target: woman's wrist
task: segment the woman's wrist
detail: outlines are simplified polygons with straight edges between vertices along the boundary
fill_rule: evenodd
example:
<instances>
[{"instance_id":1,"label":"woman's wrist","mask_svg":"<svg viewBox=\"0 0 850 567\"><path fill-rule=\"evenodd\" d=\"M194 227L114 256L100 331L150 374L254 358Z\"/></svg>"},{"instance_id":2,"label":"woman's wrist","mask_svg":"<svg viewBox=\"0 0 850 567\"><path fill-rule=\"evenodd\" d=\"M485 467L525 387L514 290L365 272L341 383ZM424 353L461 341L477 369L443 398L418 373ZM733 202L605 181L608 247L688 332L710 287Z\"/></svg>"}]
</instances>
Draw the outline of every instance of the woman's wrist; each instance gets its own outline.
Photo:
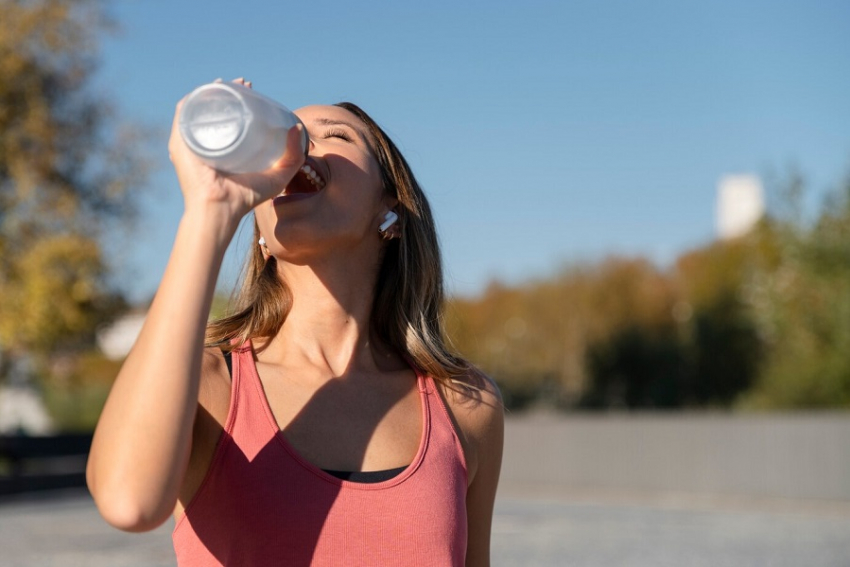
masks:
<instances>
[{"instance_id":1,"label":"woman's wrist","mask_svg":"<svg viewBox=\"0 0 850 567\"><path fill-rule=\"evenodd\" d=\"M186 208L181 218L178 232L188 232L195 238L201 239L202 241L222 247L222 253L227 248L237 229L243 215L235 214L230 205L223 203L207 203Z\"/></svg>"}]
</instances>

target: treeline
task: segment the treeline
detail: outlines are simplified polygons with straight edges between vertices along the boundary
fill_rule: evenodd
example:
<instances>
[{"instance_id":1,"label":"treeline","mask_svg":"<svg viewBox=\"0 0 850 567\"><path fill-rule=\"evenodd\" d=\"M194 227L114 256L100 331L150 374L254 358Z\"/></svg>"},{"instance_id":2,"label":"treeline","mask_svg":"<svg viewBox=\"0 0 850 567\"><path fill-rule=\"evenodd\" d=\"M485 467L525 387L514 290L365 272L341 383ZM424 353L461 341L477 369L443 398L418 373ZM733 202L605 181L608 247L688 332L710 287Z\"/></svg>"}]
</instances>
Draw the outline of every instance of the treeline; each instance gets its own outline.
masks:
<instances>
[{"instance_id":1,"label":"treeline","mask_svg":"<svg viewBox=\"0 0 850 567\"><path fill-rule=\"evenodd\" d=\"M457 349L498 381L509 409L541 404L561 408L725 408L766 409L850 407L850 183L833 195L813 221L803 218L801 179L795 177L788 184L784 211L765 218L750 233L737 239L717 242L681 255L671 268L662 270L643 258L612 257L599 262L571 266L550 277L515 286L494 283L478 298L453 300L447 314L450 335Z\"/></svg>"}]
</instances>

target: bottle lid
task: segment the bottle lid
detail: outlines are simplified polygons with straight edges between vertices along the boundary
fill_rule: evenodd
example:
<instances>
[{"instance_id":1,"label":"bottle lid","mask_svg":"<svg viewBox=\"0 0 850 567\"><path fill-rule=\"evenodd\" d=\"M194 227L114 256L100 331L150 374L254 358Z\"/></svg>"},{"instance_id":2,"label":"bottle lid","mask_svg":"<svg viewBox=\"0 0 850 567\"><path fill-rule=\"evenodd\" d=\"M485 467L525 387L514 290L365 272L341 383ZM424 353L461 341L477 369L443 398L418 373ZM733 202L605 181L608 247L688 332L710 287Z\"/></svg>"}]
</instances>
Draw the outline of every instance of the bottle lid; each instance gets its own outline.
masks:
<instances>
[{"instance_id":1,"label":"bottle lid","mask_svg":"<svg viewBox=\"0 0 850 567\"><path fill-rule=\"evenodd\" d=\"M210 84L200 87L191 93L185 102L181 111L180 124L181 132L187 144L199 155L212 155L219 154L238 142L245 132L248 113L240 97L233 90L222 84Z\"/></svg>"}]
</instances>

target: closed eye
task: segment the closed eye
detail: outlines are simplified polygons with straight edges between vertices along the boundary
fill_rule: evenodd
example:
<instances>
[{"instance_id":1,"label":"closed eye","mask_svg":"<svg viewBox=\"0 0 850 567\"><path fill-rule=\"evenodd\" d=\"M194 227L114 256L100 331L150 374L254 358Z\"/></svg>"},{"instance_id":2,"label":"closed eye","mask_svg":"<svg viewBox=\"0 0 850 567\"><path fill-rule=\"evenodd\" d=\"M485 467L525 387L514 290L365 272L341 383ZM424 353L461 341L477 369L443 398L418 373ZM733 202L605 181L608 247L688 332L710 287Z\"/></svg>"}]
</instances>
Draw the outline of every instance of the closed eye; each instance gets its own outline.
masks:
<instances>
[{"instance_id":1,"label":"closed eye","mask_svg":"<svg viewBox=\"0 0 850 567\"><path fill-rule=\"evenodd\" d=\"M352 138L345 130L333 128L326 131L324 135L324 139L331 138L339 138L344 140L348 142L353 142Z\"/></svg>"}]
</instances>

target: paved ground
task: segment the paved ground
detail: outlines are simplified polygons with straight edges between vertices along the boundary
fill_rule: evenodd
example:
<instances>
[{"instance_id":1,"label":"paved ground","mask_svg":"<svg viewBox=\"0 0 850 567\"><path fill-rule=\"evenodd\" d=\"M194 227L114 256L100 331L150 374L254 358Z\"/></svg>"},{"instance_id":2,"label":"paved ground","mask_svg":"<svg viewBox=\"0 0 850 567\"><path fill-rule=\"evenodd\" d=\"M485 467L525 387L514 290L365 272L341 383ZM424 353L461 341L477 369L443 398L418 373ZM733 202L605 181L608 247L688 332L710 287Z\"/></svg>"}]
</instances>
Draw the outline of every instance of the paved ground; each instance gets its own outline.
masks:
<instances>
[{"instance_id":1,"label":"paved ground","mask_svg":"<svg viewBox=\"0 0 850 567\"><path fill-rule=\"evenodd\" d=\"M4 567L35 566L42 567L76 567L175 566L169 538L171 526L166 525L153 532L142 534L126 534L108 527L99 516L91 499L85 491L70 491L54 497L38 496L0 503L0 564Z\"/></svg>"},{"instance_id":2,"label":"paved ground","mask_svg":"<svg viewBox=\"0 0 850 567\"><path fill-rule=\"evenodd\" d=\"M736 567L740 566L801 567L850 567L850 512L847 503L797 505L792 502L740 502L602 494L566 495L507 488L499 496L493 530L493 567L523 566L664 567ZM0 565L7 567L30 566L143 567L174 566L169 524L152 533L132 535L112 530L102 522L86 493L72 492L53 497L23 498L0 503Z\"/></svg>"},{"instance_id":3,"label":"paved ground","mask_svg":"<svg viewBox=\"0 0 850 567\"><path fill-rule=\"evenodd\" d=\"M798 506L788 502L739 502L677 498L615 498L597 495L593 497L544 498L539 496L504 496L499 499L493 530L493 562L495 566L668 567L846 567L850 566L850 514L845 506L812 505Z\"/></svg>"}]
</instances>

